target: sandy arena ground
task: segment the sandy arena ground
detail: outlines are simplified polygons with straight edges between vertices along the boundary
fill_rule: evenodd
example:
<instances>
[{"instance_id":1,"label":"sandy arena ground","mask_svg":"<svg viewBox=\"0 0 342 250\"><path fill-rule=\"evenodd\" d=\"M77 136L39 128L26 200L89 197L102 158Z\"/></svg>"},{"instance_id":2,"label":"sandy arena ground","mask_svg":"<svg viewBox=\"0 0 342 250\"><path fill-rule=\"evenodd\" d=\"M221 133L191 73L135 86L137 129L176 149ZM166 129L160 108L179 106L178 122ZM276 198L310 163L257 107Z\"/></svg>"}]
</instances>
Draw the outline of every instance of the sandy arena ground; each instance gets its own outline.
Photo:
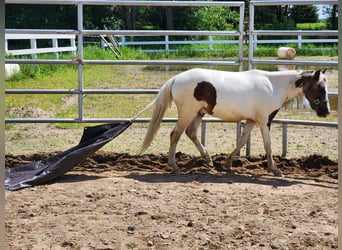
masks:
<instances>
[{"instance_id":1,"label":"sandy arena ground","mask_svg":"<svg viewBox=\"0 0 342 250\"><path fill-rule=\"evenodd\" d=\"M203 249L337 249L338 217L337 163L325 157L315 155L299 158L274 158L286 177L277 179L265 170L266 162L262 157L240 157L234 163L234 171L227 174L222 166L226 155L220 154L214 156L214 168L209 167L199 158L180 153L177 154L178 163L184 174L180 176L171 175L166 164L168 158L163 154L148 154L140 156L102 151L85 160L72 171L50 184L28 188L13 192L6 190L6 250L28 249ZM44 153L24 156L6 156L6 166L10 167L47 157Z\"/></svg>"}]
</instances>

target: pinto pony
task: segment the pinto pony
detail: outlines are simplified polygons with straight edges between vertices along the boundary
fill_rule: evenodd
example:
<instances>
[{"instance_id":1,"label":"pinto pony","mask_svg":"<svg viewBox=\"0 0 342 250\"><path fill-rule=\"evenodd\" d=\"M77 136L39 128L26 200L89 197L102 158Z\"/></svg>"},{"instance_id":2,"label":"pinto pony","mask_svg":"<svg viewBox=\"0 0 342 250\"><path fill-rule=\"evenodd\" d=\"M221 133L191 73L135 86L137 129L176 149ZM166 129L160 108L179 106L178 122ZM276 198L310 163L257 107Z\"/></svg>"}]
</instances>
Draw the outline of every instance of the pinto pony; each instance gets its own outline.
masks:
<instances>
[{"instance_id":1,"label":"pinto pony","mask_svg":"<svg viewBox=\"0 0 342 250\"><path fill-rule=\"evenodd\" d=\"M233 159L245 144L256 123L260 126L268 162L268 168L277 176L282 176L281 172L274 164L272 156L270 133L270 126L273 119L283 104L299 95L305 95L311 106L320 117L326 117L330 112L328 96L326 70L308 71L288 71L270 72L258 70L253 70L242 72L232 72L204 69L191 69L177 75L166 82L161 88L157 96L139 115L151 107L155 106L148 130L141 148L141 153L145 151L155 137L165 112L173 100L176 104L178 112L178 120L170 135L170 143L168 164L172 169L172 173L182 173L176 163L175 154L177 144L183 132L191 139L206 162L212 166L212 160L210 155L197 137L197 131L203 116L208 114L226 121L235 121L246 120L243 132L236 147L226 160L227 171L231 169Z\"/></svg>"}]
</instances>

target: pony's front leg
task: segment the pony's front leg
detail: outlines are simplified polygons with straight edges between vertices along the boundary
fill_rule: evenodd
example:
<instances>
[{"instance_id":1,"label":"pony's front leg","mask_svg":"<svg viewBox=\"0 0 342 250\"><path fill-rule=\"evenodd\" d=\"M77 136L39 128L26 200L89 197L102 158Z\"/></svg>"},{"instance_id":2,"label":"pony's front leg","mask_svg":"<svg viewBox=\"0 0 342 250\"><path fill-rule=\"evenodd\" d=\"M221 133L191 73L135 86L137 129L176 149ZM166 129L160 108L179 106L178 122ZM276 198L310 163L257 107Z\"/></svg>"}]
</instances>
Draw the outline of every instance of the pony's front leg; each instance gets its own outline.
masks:
<instances>
[{"instance_id":1,"label":"pony's front leg","mask_svg":"<svg viewBox=\"0 0 342 250\"><path fill-rule=\"evenodd\" d=\"M256 123L255 121L251 120L246 120L246 124L245 125L241 136L238 142L236 147L226 160L225 166L226 166L227 171L230 171L231 169L233 160L240 150L246 143L250 134Z\"/></svg>"},{"instance_id":2,"label":"pony's front leg","mask_svg":"<svg viewBox=\"0 0 342 250\"><path fill-rule=\"evenodd\" d=\"M268 169L273 172L274 175L280 177L282 177L283 176L281 172L274 164L272 153L271 144L270 133L269 129L266 124L260 124L261 131L263 138L264 143L264 147L266 152L268 164Z\"/></svg>"}]
</instances>

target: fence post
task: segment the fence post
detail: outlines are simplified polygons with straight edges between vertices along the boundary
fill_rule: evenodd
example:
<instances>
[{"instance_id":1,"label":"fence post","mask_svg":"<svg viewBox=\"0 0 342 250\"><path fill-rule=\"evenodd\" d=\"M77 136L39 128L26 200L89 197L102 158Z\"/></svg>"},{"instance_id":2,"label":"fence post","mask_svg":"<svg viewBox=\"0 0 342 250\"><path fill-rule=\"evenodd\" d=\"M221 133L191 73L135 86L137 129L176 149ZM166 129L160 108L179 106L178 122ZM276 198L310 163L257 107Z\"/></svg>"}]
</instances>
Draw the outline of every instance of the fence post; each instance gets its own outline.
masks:
<instances>
[{"instance_id":1,"label":"fence post","mask_svg":"<svg viewBox=\"0 0 342 250\"><path fill-rule=\"evenodd\" d=\"M78 84L78 88L79 92L78 97L78 117L79 121L82 121L84 112L83 111L83 62L82 64L83 58L83 36L82 32L83 28L83 5L82 3L78 3L77 7L78 19L77 23L78 29L80 32L78 35Z\"/></svg>"},{"instance_id":2,"label":"fence post","mask_svg":"<svg viewBox=\"0 0 342 250\"><path fill-rule=\"evenodd\" d=\"M282 155L280 156L285 157L287 153L287 123L283 123L282 126Z\"/></svg>"},{"instance_id":3,"label":"fence post","mask_svg":"<svg viewBox=\"0 0 342 250\"><path fill-rule=\"evenodd\" d=\"M243 61L244 57L243 52L244 34L245 36L244 27L244 20L245 6L243 3L240 7L239 20L239 31L240 33L238 41L238 46L239 50L238 54L239 64L239 71L243 71Z\"/></svg>"},{"instance_id":4,"label":"fence post","mask_svg":"<svg viewBox=\"0 0 342 250\"><path fill-rule=\"evenodd\" d=\"M31 49L37 49L37 46L36 39L30 39L30 43ZM37 59L37 54L35 53L33 54L31 54L31 56L33 59Z\"/></svg>"},{"instance_id":5,"label":"fence post","mask_svg":"<svg viewBox=\"0 0 342 250\"><path fill-rule=\"evenodd\" d=\"M298 35L298 48L301 49L302 47L302 35ZM301 31L300 29L299 31Z\"/></svg>"},{"instance_id":6,"label":"fence post","mask_svg":"<svg viewBox=\"0 0 342 250\"><path fill-rule=\"evenodd\" d=\"M257 48L257 35L253 35L254 39L253 40L253 49L256 50Z\"/></svg>"},{"instance_id":7,"label":"fence post","mask_svg":"<svg viewBox=\"0 0 342 250\"><path fill-rule=\"evenodd\" d=\"M5 56L7 54L8 48L8 41L9 40L5 39Z\"/></svg>"},{"instance_id":8,"label":"fence post","mask_svg":"<svg viewBox=\"0 0 342 250\"><path fill-rule=\"evenodd\" d=\"M102 38L100 41L100 46L102 50L105 50L105 44Z\"/></svg>"},{"instance_id":9,"label":"fence post","mask_svg":"<svg viewBox=\"0 0 342 250\"><path fill-rule=\"evenodd\" d=\"M253 39L254 37L252 31L253 33L254 27L254 5L251 1L250 3L249 12L249 28L248 32L249 37L248 46L249 44L248 55L248 68L250 71L253 67L253 65L252 63L254 50Z\"/></svg>"},{"instance_id":10,"label":"fence post","mask_svg":"<svg viewBox=\"0 0 342 250\"><path fill-rule=\"evenodd\" d=\"M121 36L121 43L118 43L122 46L125 46L125 36Z\"/></svg>"},{"instance_id":11,"label":"fence post","mask_svg":"<svg viewBox=\"0 0 342 250\"><path fill-rule=\"evenodd\" d=\"M58 40L59 39L56 38L52 39L53 48L56 48L57 50L58 46ZM56 57L56 59L59 59L59 53L58 52L54 52L54 54Z\"/></svg>"},{"instance_id":12,"label":"fence post","mask_svg":"<svg viewBox=\"0 0 342 250\"><path fill-rule=\"evenodd\" d=\"M246 156L250 156L251 154L251 135L249 135L246 143Z\"/></svg>"},{"instance_id":13,"label":"fence post","mask_svg":"<svg viewBox=\"0 0 342 250\"><path fill-rule=\"evenodd\" d=\"M169 52L169 36L167 35L165 35L165 52Z\"/></svg>"},{"instance_id":14,"label":"fence post","mask_svg":"<svg viewBox=\"0 0 342 250\"><path fill-rule=\"evenodd\" d=\"M211 34L209 37L209 50L213 50L213 38Z\"/></svg>"},{"instance_id":15,"label":"fence post","mask_svg":"<svg viewBox=\"0 0 342 250\"><path fill-rule=\"evenodd\" d=\"M203 146L205 146L206 138L206 121L203 121L202 119L201 126L201 142Z\"/></svg>"},{"instance_id":16,"label":"fence post","mask_svg":"<svg viewBox=\"0 0 342 250\"><path fill-rule=\"evenodd\" d=\"M76 48L75 36L73 37L75 38L70 39L70 45L75 48ZM73 52L73 56L76 56L77 52L77 49L75 49Z\"/></svg>"},{"instance_id":17,"label":"fence post","mask_svg":"<svg viewBox=\"0 0 342 250\"><path fill-rule=\"evenodd\" d=\"M241 135L242 122L240 121L237 122L236 137L236 146L237 146L240 139ZM237 154L237 156L240 156L240 150Z\"/></svg>"}]
</instances>

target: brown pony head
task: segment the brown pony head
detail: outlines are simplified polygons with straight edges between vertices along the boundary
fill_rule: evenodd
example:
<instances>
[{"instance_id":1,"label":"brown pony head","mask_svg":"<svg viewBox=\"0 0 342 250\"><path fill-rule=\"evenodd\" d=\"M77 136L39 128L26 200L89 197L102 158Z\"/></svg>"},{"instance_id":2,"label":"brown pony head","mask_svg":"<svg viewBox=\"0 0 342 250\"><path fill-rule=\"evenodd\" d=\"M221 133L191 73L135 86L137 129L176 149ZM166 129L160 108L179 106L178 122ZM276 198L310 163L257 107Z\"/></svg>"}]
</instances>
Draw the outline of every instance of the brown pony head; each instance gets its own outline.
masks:
<instances>
[{"instance_id":1,"label":"brown pony head","mask_svg":"<svg viewBox=\"0 0 342 250\"><path fill-rule=\"evenodd\" d=\"M312 71L304 71L300 74L300 78L295 82L296 87L304 89L302 90L306 98L309 102L312 109L316 111L317 115L320 117L325 117L330 114L330 108L328 96L327 81L326 73L327 69L322 70Z\"/></svg>"}]
</instances>

